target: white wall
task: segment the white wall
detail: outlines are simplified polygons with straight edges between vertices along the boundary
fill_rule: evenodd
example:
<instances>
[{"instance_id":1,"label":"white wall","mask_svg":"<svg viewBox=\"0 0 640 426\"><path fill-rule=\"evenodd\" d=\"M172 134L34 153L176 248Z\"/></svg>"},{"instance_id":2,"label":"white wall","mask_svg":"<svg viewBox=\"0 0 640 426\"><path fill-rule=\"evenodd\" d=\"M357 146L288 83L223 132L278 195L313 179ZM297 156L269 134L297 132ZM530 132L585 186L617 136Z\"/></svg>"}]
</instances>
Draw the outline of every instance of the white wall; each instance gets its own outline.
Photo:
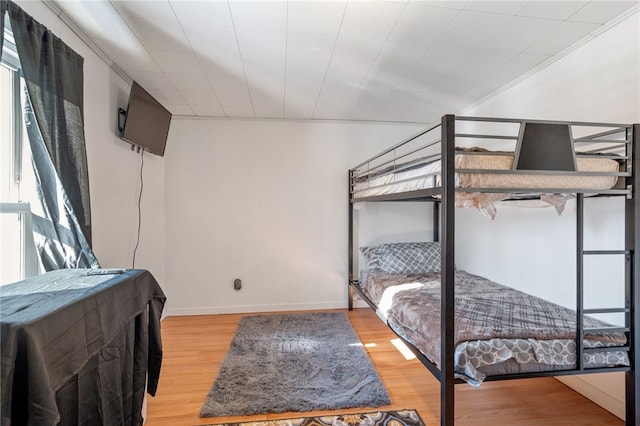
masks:
<instances>
[{"instance_id":1,"label":"white wall","mask_svg":"<svg viewBox=\"0 0 640 426\"><path fill-rule=\"evenodd\" d=\"M166 156L167 286L169 314L191 314L329 308L346 307L348 207L347 196L347 170L361 161L418 130L415 126L321 122L252 120L213 120L179 119L172 124ZM243 288L239 292L233 289L234 278L243 279Z\"/></svg>"},{"instance_id":2,"label":"white wall","mask_svg":"<svg viewBox=\"0 0 640 426\"><path fill-rule=\"evenodd\" d=\"M19 6L41 23L46 26L84 58L84 79L85 135L88 159L93 228L93 249L102 267L130 268L137 227L137 203L139 184L139 167L140 157L115 135L117 107L126 107L130 87L119 77L90 49L42 2L18 1ZM142 220L141 239L135 267L149 269L160 283L164 282L165 268L164 197L164 159L145 153L144 162L144 192L142 200Z\"/></svg>"},{"instance_id":3,"label":"white wall","mask_svg":"<svg viewBox=\"0 0 640 426\"><path fill-rule=\"evenodd\" d=\"M431 241L433 237L433 223L432 204L421 202L384 202L380 203L372 203L356 204L354 214L358 221L358 231L355 235L359 237L358 246L363 247L395 242Z\"/></svg>"},{"instance_id":4,"label":"white wall","mask_svg":"<svg viewBox=\"0 0 640 426\"><path fill-rule=\"evenodd\" d=\"M640 123L640 18L637 13L552 64L486 101L462 111L463 115L496 116L541 119L634 123ZM475 212L467 210L457 211L457 263L460 267L569 306L574 306L575 272L575 203L569 203L563 215L558 217L552 209L536 210L499 207L495 222L488 221ZM622 200L618 199L586 200L588 216L585 224L587 232L586 249L623 249L623 226ZM578 389L619 416L624 417L624 379L623 374L610 374L566 377L562 381ZM614 290L614 284L622 280L620 265L616 269L589 261L586 278L592 287L587 294L587 302L620 307L622 298L620 290ZM606 268L617 271L618 275L613 279L601 273Z\"/></svg>"}]
</instances>

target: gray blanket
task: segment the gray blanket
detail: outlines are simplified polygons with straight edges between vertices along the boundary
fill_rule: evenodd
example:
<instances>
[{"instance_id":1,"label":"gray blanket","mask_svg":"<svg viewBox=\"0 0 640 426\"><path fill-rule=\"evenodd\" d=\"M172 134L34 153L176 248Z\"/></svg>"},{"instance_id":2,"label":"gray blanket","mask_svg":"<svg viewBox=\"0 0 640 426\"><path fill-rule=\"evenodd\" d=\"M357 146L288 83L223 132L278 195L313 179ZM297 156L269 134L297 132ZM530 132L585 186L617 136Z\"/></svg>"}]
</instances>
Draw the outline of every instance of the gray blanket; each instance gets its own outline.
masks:
<instances>
[{"instance_id":1,"label":"gray blanket","mask_svg":"<svg viewBox=\"0 0 640 426\"><path fill-rule=\"evenodd\" d=\"M145 390L154 395L158 384L162 355L160 319L165 297L157 282L147 270L128 270L121 274L98 276L87 275L87 269L68 269L54 271L16 283L0 287L1 364L1 424L48 425L137 425L142 424L141 409Z\"/></svg>"},{"instance_id":2,"label":"gray blanket","mask_svg":"<svg viewBox=\"0 0 640 426\"><path fill-rule=\"evenodd\" d=\"M502 363L508 360L514 360L521 364L540 364L544 370L547 365L571 368L575 363L575 352L576 315L574 311L539 298L462 271L457 271L455 275L456 362L458 372L472 384L477 384L484 378L484 374L478 371L480 367ZM416 346L434 363L440 365L440 275L436 273L403 275L377 274L367 276L363 289L379 307L392 328ZM604 351L598 355L585 353L585 363L589 366L628 365L628 357L624 351ZM624 333L586 333L584 343L585 347L621 346L627 343ZM607 323L585 316L585 328L597 328L610 327Z\"/></svg>"}]
</instances>

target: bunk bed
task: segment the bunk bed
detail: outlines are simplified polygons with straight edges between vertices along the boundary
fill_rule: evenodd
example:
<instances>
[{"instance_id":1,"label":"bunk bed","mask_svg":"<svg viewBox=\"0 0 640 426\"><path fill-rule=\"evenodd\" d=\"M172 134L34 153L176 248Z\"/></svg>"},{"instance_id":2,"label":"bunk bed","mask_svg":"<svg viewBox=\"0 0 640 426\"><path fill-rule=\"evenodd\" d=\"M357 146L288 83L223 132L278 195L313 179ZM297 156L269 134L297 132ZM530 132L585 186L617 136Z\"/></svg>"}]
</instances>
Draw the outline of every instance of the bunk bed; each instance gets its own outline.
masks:
<instances>
[{"instance_id":1,"label":"bunk bed","mask_svg":"<svg viewBox=\"0 0 640 426\"><path fill-rule=\"evenodd\" d=\"M623 371L626 376L626 425L640 425L640 397L635 367L640 360L637 350L639 291L637 274L639 229L636 224L640 207L634 191L638 184L636 145L640 131L640 125L606 123L546 121L445 115L439 124L419 132L349 170L349 310L356 295L368 303L441 383L441 426L453 426L455 417L454 384L467 382L477 387L482 381ZM575 311L455 268L455 207L473 207L493 219L498 203L539 203L553 205L561 214L567 199L576 197L576 284ZM426 201L433 206L433 242L391 243L359 248L357 230L359 203L382 201ZM585 197L624 197L625 247L619 250L584 250L584 221ZM584 257L598 255L624 256L624 307L585 308ZM615 326L594 317L617 314L624 318L624 325Z\"/></svg>"}]
</instances>

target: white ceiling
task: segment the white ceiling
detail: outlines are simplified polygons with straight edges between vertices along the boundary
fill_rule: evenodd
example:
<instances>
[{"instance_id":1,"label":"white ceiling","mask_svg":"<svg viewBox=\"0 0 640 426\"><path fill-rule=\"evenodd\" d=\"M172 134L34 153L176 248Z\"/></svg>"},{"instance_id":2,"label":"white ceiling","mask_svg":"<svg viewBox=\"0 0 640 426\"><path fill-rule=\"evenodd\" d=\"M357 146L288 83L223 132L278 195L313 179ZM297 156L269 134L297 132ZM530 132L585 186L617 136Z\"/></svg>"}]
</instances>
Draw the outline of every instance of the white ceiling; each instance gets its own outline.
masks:
<instances>
[{"instance_id":1,"label":"white ceiling","mask_svg":"<svg viewBox=\"0 0 640 426\"><path fill-rule=\"evenodd\" d=\"M638 1L311 1L160 1L79 1L58 0L47 3L119 72L138 82L176 115L196 116L393 121L425 123L436 121L443 113L452 113L482 98L599 33L612 21L638 8Z\"/></svg>"}]
</instances>

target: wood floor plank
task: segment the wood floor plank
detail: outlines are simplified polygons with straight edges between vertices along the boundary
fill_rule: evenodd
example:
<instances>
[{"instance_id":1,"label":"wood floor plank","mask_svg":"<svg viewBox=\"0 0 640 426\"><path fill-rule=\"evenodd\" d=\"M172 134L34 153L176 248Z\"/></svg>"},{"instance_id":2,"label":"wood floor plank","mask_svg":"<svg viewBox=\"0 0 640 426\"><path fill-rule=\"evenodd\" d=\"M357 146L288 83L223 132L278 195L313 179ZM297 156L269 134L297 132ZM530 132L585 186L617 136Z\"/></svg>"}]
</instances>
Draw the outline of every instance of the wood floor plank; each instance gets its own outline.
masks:
<instances>
[{"instance_id":1,"label":"wood floor plank","mask_svg":"<svg viewBox=\"0 0 640 426\"><path fill-rule=\"evenodd\" d=\"M199 410L216 376L242 314L170 317L162 321L164 356L158 391L155 397L148 398L146 426L174 426L247 421L319 415L330 411L215 418L199 418ZM456 425L490 426L501 425L536 426L543 425L566 426L585 425L622 426L622 421L553 378L538 378L484 383L478 390L464 384L456 385ZM379 409L415 408L428 426L439 425L439 383L419 361L406 359L391 342L396 337L369 308L344 310L366 348L392 400L392 404ZM348 413L366 410L361 408L332 412Z\"/></svg>"}]
</instances>

